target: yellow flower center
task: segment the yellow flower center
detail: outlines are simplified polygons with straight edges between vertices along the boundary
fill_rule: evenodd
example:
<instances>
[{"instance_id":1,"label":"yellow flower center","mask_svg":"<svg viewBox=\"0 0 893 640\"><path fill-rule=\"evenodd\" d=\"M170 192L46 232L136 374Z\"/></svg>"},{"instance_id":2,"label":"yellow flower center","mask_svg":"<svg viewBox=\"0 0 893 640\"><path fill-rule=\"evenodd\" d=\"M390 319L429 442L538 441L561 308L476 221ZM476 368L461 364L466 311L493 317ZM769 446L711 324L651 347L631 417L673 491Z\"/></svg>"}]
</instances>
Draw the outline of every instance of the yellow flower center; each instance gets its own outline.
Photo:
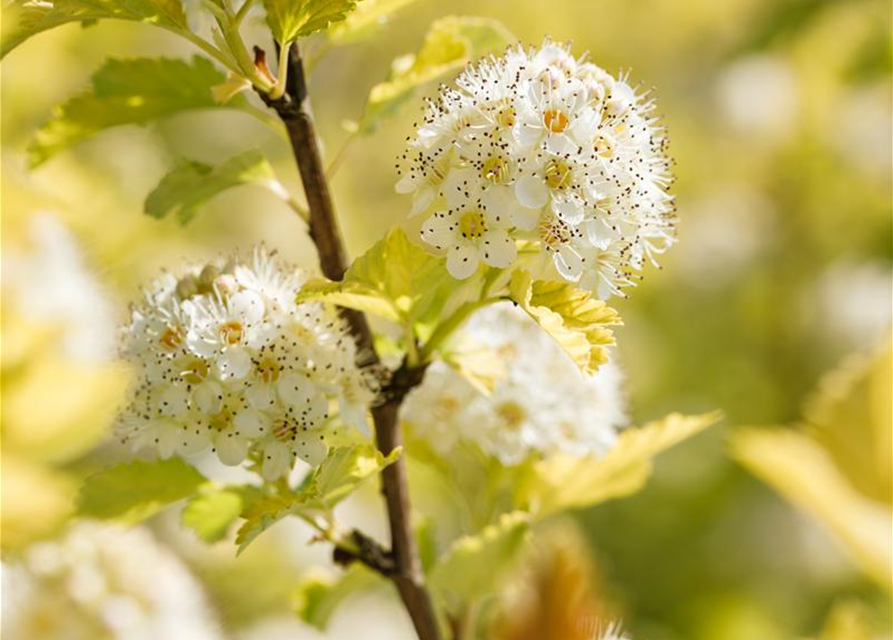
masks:
<instances>
[{"instance_id":1,"label":"yellow flower center","mask_svg":"<svg viewBox=\"0 0 893 640\"><path fill-rule=\"evenodd\" d=\"M187 368L181 372L181 375L185 381L191 384L197 384L203 381L207 378L209 371L209 366L203 359L194 359L189 364Z\"/></svg>"},{"instance_id":2,"label":"yellow flower center","mask_svg":"<svg viewBox=\"0 0 893 640\"><path fill-rule=\"evenodd\" d=\"M516 113L514 107L510 105L503 107L497 114L496 121L501 127L510 128L514 126L516 119Z\"/></svg>"},{"instance_id":3,"label":"yellow flower center","mask_svg":"<svg viewBox=\"0 0 893 640\"><path fill-rule=\"evenodd\" d=\"M554 109L549 109L543 115L544 126L554 133L561 133L568 127L568 118L562 111Z\"/></svg>"},{"instance_id":4,"label":"yellow flower center","mask_svg":"<svg viewBox=\"0 0 893 640\"><path fill-rule=\"evenodd\" d=\"M285 418L280 418L282 419L275 420L272 425L272 435L278 440L282 442L287 442L293 440L297 433L297 426L292 422Z\"/></svg>"},{"instance_id":5,"label":"yellow flower center","mask_svg":"<svg viewBox=\"0 0 893 640\"><path fill-rule=\"evenodd\" d=\"M459 226L460 232L465 239L476 239L481 237L487 230L486 222L482 213L478 211L471 211L462 215L459 221Z\"/></svg>"},{"instance_id":6,"label":"yellow flower center","mask_svg":"<svg viewBox=\"0 0 893 640\"><path fill-rule=\"evenodd\" d=\"M539 234L543 243L549 247L554 248L570 242L572 238L571 230L564 223L551 213L547 213L542 216L539 223Z\"/></svg>"},{"instance_id":7,"label":"yellow flower center","mask_svg":"<svg viewBox=\"0 0 893 640\"><path fill-rule=\"evenodd\" d=\"M172 350L176 349L183 344L183 329L177 325L166 329L161 336L160 339L161 344L166 348Z\"/></svg>"},{"instance_id":8,"label":"yellow flower center","mask_svg":"<svg viewBox=\"0 0 893 640\"><path fill-rule=\"evenodd\" d=\"M615 151L615 144L611 139L601 134L599 134L596 139L594 145L594 149L599 156L606 158L613 156Z\"/></svg>"},{"instance_id":9,"label":"yellow flower center","mask_svg":"<svg viewBox=\"0 0 893 640\"><path fill-rule=\"evenodd\" d=\"M262 361L257 367L257 372L260 379L266 383L271 383L278 380L281 370L281 366L277 361L268 358Z\"/></svg>"},{"instance_id":10,"label":"yellow flower center","mask_svg":"<svg viewBox=\"0 0 893 640\"><path fill-rule=\"evenodd\" d=\"M505 184L508 179L509 168L509 164L506 159L497 156L489 158L484 164L481 171L482 177L487 180L496 184Z\"/></svg>"},{"instance_id":11,"label":"yellow flower center","mask_svg":"<svg viewBox=\"0 0 893 640\"><path fill-rule=\"evenodd\" d=\"M218 331L221 341L229 345L234 345L241 342L243 330L243 324L237 321L230 321L221 325Z\"/></svg>"},{"instance_id":12,"label":"yellow flower center","mask_svg":"<svg viewBox=\"0 0 893 640\"><path fill-rule=\"evenodd\" d=\"M561 159L553 159L548 162L545 167L545 178L546 182L551 189L563 189L571 182L571 168L569 164Z\"/></svg>"},{"instance_id":13,"label":"yellow flower center","mask_svg":"<svg viewBox=\"0 0 893 640\"><path fill-rule=\"evenodd\" d=\"M227 428L232 423L232 413L227 409L225 408L210 419L209 423L211 427L219 432Z\"/></svg>"},{"instance_id":14,"label":"yellow flower center","mask_svg":"<svg viewBox=\"0 0 893 640\"><path fill-rule=\"evenodd\" d=\"M500 417L509 428L513 430L517 430L523 422L526 416L526 412L518 403L510 401L502 404L497 408L497 412Z\"/></svg>"}]
</instances>

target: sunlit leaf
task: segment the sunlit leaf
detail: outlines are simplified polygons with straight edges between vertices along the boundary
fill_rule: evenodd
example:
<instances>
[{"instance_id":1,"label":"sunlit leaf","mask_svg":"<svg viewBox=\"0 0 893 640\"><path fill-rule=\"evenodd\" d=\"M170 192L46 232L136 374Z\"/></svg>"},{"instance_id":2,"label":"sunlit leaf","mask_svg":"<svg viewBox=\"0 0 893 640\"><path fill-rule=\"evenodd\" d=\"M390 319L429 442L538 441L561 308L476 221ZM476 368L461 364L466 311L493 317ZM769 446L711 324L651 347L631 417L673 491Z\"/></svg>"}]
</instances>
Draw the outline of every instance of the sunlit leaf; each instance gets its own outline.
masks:
<instances>
[{"instance_id":1,"label":"sunlit leaf","mask_svg":"<svg viewBox=\"0 0 893 640\"><path fill-rule=\"evenodd\" d=\"M827 525L842 542L862 569L881 584L891 588L889 568L893 562L893 551L889 542L893 536L893 515L886 503L871 500L857 491L836 465L830 454L814 439L790 429L738 429L731 439L733 455L753 473L772 486L794 504Z\"/></svg>"},{"instance_id":2,"label":"sunlit leaf","mask_svg":"<svg viewBox=\"0 0 893 640\"><path fill-rule=\"evenodd\" d=\"M0 47L1 58L27 39L41 32L72 22L86 22L102 19L116 19L143 22L169 29L187 31L188 27L183 6L179 0L56 0L52 1L16 0L2 7L2 43Z\"/></svg>"},{"instance_id":3,"label":"sunlit leaf","mask_svg":"<svg viewBox=\"0 0 893 640\"><path fill-rule=\"evenodd\" d=\"M148 196L144 205L145 213L156 218L161 218L171 215L176 215L182 224L188 223L208 201L220 193L234 187L251 184L271 189L278 195L282 195L284 191L266 158L258 150L251 150L230 158L216 167L200 162L186 160L165 176L158 185Z\"/></svg>"},{"instance_id":4,"label":"sunlit leaf","mask_svg":"<svg viewBox=\"0 0 893 640\"><path fill-rule=\"evenodd\" d=\"M391 115L413 96L414 92L422 86L456 72L473 60L487 54L501 51L516 38L498 21L484 18L448 16L435 21L431 26L418 53L405 55L394 60L387 80L374 86L370 92L363 115L358 125L360 132L369 133L375 130L381 118Z\"/></svg>"},{"instance_id":5,"label":"sunlit leaf","mask_svg":"<svg viewBox=\"0 0 893 640\"><path fill-rule=\"evenodd\" d=\"M364 483L374 477L399 457L401 449L396 449L385 457L368 442L352 446L332 448L319 466L308 475L297 490L263 497L249 504L242 515L246 521L239 529L236 540L240 553L261 533L289 514L304 515L311 518L328 513L341 501L346 498Z\"/></svg>"},{"instance_id":6,"label":"sunlit leaf","mask_svg":"<svg viewBox=\"0 0 893 640\"><path fill-rule=\"evenodd\" d=\"M891 460L893 452L893 351L888 343L884 348L868 356L858 355L850 358L836 370L823 378L817 390L803 408L806 428L829 453L855 488L870 498L890 504L893 500L893 474Z\"/></svg>"},{"instance_id":7,"label":"sunlit leaf","mask_svg":"<svg viewBox=\"0 0 893 640\"><path fill-rule=\"evenodd\" d=\"M720 417L717 412L693 416L673 414L639 428L630 428L622 432L613 447L601 458L590 457L580 458L569 455L556 455L535 464L532 471L518 491L519 501L540 517L562 510L587 507L637 492L645 485L653 470L653 457L698 433L716 422Z\"/></svg>"},{"instance_id":8,"label":"sunlit leaf","mask_svg":"<svg viewBox=\"0 0 893 640\"><path fill-rule=\"evenodd\" d=\"M167 505L194 494L206 480L197 470L179 458L151 462L137 461L115 466L88 477L80 492L78 507L79 515L103 519L112 519L130 523L137 522L148 517Z\"/></svg>"},{"instance_id":9,"label":"sunlit leaf","mask_svg":"<svg viewBox=\"0 0 893 640\"><path fill-rule=\"evenodd\" d=\"M447 272L444 259L432 256L419 246L411 242L402 229L396 228L372 247L362 256L356 259L341 282L316 281L306 284L299 295L298 301L319 300L373 314L395 322L416 320L431 313L434 306L443 303L447 295L459 285Z\"/></svg>"},{"instance_id":10,"label":"sunlit leaf","mask_svg":"<svg viewBox=\"0 0 893 640\"><path fill-rule=\"evenodd\" d=\"M513 274L510 289L510 296L546 331L562 346L583 372L591 373L608 360L607 348L615 343L613 331L608 327L621 324L619 315L603 301L593 298L590 292L575 287L569 283L533 281L529 273L519 270Z\"/></svg>"},{"instance_id":11,"label":"sunlit leaf","mask_svg":"<svg viewBox=\"0 0 893 640\"><path fill-rule=\"evenodd\" d=\"M187 110L219 107L211 89L224 81L225 77L210 61L195 55L191 61L164 58L150 59L108 60L92 76L90 90L55 108L51 119L37 133L29 149L29 161L32 166L41 164L55 154L100 131L120 125L143 124Z\"/></svg>"},{"instance_id":12,"label":"sunlit leaf","mask_svg":"<svg viewBox=\"0 0 893 640\"><path fill-rule=\"evenodd\" d=\"M282 44L293 42L296 38L309 35L327 28L332 23L342 20L356 7L358 0L263 0L263 4L266 10L266 20L276 40Z\"/></svg>"},{"instance_id":13,"label":"sunlit leaf","mask_svg":"<svg viewBox=\"0 0 893 640\"><path fill-rule=\"evenodd\" d=\"M847 600L834 605L826 620L819 640L871 640L874 636L870 622L870 614L866 607L857 601Z\"/></svg>"},{"instance_id":14,"label":"sunlit leaf","mask_svg":"<svg viewBox=\"0 0 893 640\"><path fill-rule=\"evenodd\" d=\"M332 26L329 31L329 39L336 44L342 45L356 42L368 36L381 26L387 23L394 13L406 6L414 3L419 0L362 0L355 10L344 20Z\"/></svg>"},{"instance_id":15,"label":"sunlit leaf","mask_svg":"<svg viewBox=\"0 0 893 640\"><path fill-rule=\"evenodd\" d=\"M332 615L340 604L349 597L364 591L381 583L381 578L362 565L354 563L341 575L336 577L308 574L302 580L294 594L294 605L296 613L301 620L320 630L325 630Z\"/></svg>"},{"instance_id":16,"label":"sunlit leaf","mask_svg":"<svg viewBox=\"0 0 893 640\"><path fill-rule=\"evenodd\" d=\"M225 537L229 529L243 511L243 499L238 491L226 489L215 489L202 492L190 499L184 508L181 518L184 525L194 530L200 538L209 543L217 542Z\"/></svg>"},{"instance_id":17,"label":"sunlit leaf","mask_svg":"<svg viewBox=\"0 0 893 640\"><path fill-rule=\"evenodd\" d=\"M429 577L431 587L449 600L453 598L460 598L465 601L471 601L486 595L498 588L499 582L512 566L527 537L529 526L529 515L519 511L501 515L499 521L486 527L476 535L463 537L454 542L444 555L432 568Z\"/></svg>"}]
</instances>

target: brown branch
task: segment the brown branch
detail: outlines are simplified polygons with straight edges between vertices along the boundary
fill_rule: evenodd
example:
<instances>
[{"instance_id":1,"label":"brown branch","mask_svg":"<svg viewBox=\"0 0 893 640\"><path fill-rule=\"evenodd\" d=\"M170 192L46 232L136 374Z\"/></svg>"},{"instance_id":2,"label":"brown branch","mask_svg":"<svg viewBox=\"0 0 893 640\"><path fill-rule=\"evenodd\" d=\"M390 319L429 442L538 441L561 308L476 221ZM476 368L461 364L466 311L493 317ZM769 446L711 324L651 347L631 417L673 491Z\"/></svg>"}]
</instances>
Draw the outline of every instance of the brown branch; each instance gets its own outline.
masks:
<instances>
[{"instance_id":1,"label":"brown branch","mask_svg":"<svg viewBox=\"0 0 893 640\"><path fill-rule=\"evenodd\" d=\"M304 70L296 44L290 50L287 88L282 98L272 100L261 94L266 103L276 111L286 127L300 173L310 212L310 235L316 245L323 274L331 280L341 280L348 263L337 224L310 108ZM426 587L412 527L405 461L402 457L382 471L382 482L391 531L391 551L384 554L376 547L363 546L368 538L356 539L362 551L355 558L386 575L393 581L421 640L440 640L441 636L432 600ZM420 383L424 369L407 367L404 363L382 386L383 403L373 408L377 447L385 456L400 445L402 440L397 418L399 406L410 389ZM367 360L362 364L379 365L379 359L375 351L369 326L363 313L344 309L342 313L348 322L361 354ZM336 549L336 561L349 562L351 554ZM394 569L383 563L385 557L391 560Z\"/></svg>"}]
</instances>

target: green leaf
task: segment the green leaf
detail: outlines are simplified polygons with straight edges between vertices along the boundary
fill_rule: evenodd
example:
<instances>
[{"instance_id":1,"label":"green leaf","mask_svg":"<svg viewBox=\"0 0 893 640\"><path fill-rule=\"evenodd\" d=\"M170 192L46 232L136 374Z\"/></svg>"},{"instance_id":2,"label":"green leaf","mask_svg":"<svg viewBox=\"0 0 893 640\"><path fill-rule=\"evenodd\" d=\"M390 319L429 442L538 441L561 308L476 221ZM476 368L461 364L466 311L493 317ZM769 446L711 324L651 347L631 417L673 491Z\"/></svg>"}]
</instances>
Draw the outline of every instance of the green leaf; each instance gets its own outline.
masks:
<instances>
[{"instance_id":1,"label":"green leaf","mask_svg":"<svg viewBox=\"0 0 893 640\"><path fill-rule=\"evenodd\" d=\"M15 0L2 8L2 42L0 46L0 59L24 41L41 32L72 22L88 22L102 19L116 19L142 22L177 31L189 31L183 6L179 0L56 0L52 2L37 2L33 0Z\"/></svg>"},{"instance_id":2,"label":"green leaf","mask_svg":"<svg viewBox=\"0 0 893 640\"><path fill-rule=\"evenodd\" d=\"M263 4L266 10L266 20L276 40L281 44L290 43L302 36L308 36L318 31L324 30L331 24L345 19L348 14L356 8L358 0L263 0Z\"/></svg>"},{"instance_id":3,"label":"green leaf","mask_svg":"<svg viewBox=\"0 0 893 640\"><path fill-rule=\"evenodd\" d=\"M446 269L444 259L430 255L423 249L410 241L402 229L396 228L354 262L341 282L315 281L306 284L298 297L298 301L319 300L369 313L396 322L413 322L433 313L444 303L449 294L458 287L458 281L450 277Z\"/></svg>"},{"instance_id":4,"label":"green leaf","mask_svg":"<svg viewBox=\"0 0 893 640\"><path fill-rule=\"evenodd\" d=\"M579 458L568 455L557 455L536 463L530 474L520 486L518 492L518 500L540 518L561 510L589 507L619 497L634 493L644 486L652 471L654 457L661 452L713 425L721 416L715 412L693 416L673 414L639 428L631 428L622 432L613 447L602 457Z\"/></svg>"},{"instance_id":5,"label":"green leaf","mask_svg":"<svg viewBox=\"0 0 893 640\"><path fill-rule=\"evenodd\" d=\"M364 591L381 583L381 578L360 564L353 564L339 577L308 575L303 578L295 593L294 604L299 619L324 632L332 615L340 604L349 597L359 592Z\"/></svg>"},{"instance_id":6,"label":"green leaf","mask_svg":"<svg viewBox=\"0 0 893 640\"><path fill-rule=\"evenodd\" d=\"M521 512L513 512L502 515L497 523L488 526L476 535L463 537L454 542L446 553L431 570L429 580L431 587L449 600L458 599L472 601L487 595L498 588L500 581L512 566L526 540L529 528L529 515Z\"/></svg>"},{"instance_id":7,"label":"green leaf","mask_svg":"<svg viewBox=\"0 0 893 640\"><path fill-rule=\"evenodd\" d=\"M391 16L399 10L406 6L414 3L419 0L363 0L351 14L344 20L332 26L329 31L329 37L332 42L338 45L350 44L363 39L388 22Z\"/></svg>"},{"instance_id":8,"label":"green leaf","mask_svg":"<svg viewBox=\"0 0 893 640\"><path fill-rule=\"evenodd\" d=\"M80 515L101 519L113 519L133 524L150 516L168 504L192 495L206 480L197 470L179 458L172 458L167 460L151 462L139 461L118 465L88 477L80 492L78 510Z\"/></svg>"},{"instance_id":9,"label":"green leaf","mask_svg":"<svg viewBox=\"0 0 893 640\"><path fill-rule=\"evenodd\" d=\"M199 493L188 501L182 513L181 519L183 524L191 528L206 542L211 543L219 541L225 537L230 527L242 513L244 504L243 498L238 491L226 489L216 489Z\"/></svg>"},{"instance_id":10,"label":"green leaf","mask_svg":"<svg viewBox=\"0 0 893 640\"><path fill-rule=\"evenodd\" d=\"M230 158L216 167L199 162L186 160L165 176L158 185L148 196L144 205L145 213L156 218L162 218L175 213L182 224L188 223L206 203L221 192L234 187L250 184L267 187L278 195L284 194L284 190L277 180L271 166L264 156L258 150L251 150Z\"/></svg>"},{"instance_id":11,"label":"green leaf","mask_svg":"<svg viewBox=\"0 0 893 640\"><path fill-rule=\"evenodd\" d=\"M529 273L522 270L513 272L510 287L510 297L516 302L545 330L563 347L583 372L591 373L608 360L607 348L615 343L613 332L609 327L622 324L617 312L603 301L592 298L591 293L575 287L569 283L533 281Z\"/></svg>"},{"instance_id":12,"label":"green leaf","mask_svg":"<svg viewBox=\"0 0 893 640\"><path fill-rule=\"evenodd\" d=\"M356 490L359 486L379 473L397 459L402 451L399 447L385 457L368 442L352 446L332 448L319 466L310 473L295 491L260 498L249 504L242 515L246 521L239 529L236 540L240 553L261 533L286 516L292 514L311 519L321 514L329 514L336 505Z\"/></svg>"},{"instance_id":13,"label":"green leaf","mask_svg":"<svg viewBox=\"0 0 893 640\"><path fill-rule=\"evenodd\" d=\"M417 89L426 84L442 78L461 69L474 59L492 53L499 52L516 38L498 21L484 18L449 16L435 21L431 26L418 53L404 55L394 60L387 80L374 86L369 94L362 118L358 124L359 132L372 133L382 118L392 115L406 102L411 99Z\"/></svg>"},{"instance_id":14,"label":"green leaf","mask_svg":"<svg viewBox=\"0 0 893 640\"><path fill-rule=\"evenodd\" d=\"M151 59L107 60L91 79L92 89L55 108L51 120L40 129L29 148L29 163L36 167L55 154L96 133L115 126L145 123L189 109L203 109L219 107L211 89L225 80L224 75L207 59L195 55L191 61L165 58Z\"/></svg>"}]
</instances>

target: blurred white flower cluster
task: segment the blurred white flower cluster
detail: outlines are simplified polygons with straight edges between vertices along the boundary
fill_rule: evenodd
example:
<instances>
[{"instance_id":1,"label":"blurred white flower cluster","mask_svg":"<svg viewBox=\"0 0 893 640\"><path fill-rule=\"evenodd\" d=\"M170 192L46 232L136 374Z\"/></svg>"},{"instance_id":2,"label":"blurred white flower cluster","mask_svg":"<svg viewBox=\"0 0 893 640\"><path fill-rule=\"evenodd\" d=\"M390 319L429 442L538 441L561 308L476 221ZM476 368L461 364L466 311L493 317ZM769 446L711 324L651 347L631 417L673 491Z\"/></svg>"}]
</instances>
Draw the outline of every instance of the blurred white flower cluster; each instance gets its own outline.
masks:
<instances>
[{"instance_id":1,"label":"blurred white flower cluster","mask_svg":"<svg viewBox=\"0 0 893 640\"><path fill-rule=\"evenodd\" d=\"M583 374L560 346L529 317L509 303L499 303L477 313L465 328L456 350L482 358L497 358L503 367L490 394L478 389L452 367L439 361L429 366L423 383L409 394L401 409L401 418L439 453L446 454L460 443L473 443L488 455L496 457L505 465L516 465L530 458L560 452L578 456L604 453L615 441L618 429L626 421L619 369L612 363L604 364L594 376Z\"/></svg>"},{"instance_id":2,"label":"blurred white flower cluster","mask_svg":"<svg viewBox=\"0 0 893 640\"><path fill-rule=\"evenodd\" d=\"M118 433L123 442L155 450L163 457L195 454L211 447L223 464L238 465L249 456L262 463L262 474L273 480L291 469L296 457L316 465L327 452L326 437L334 429L335 405L342 420L365 429L366 408L373 396L368 376L355 365L355 344L337 313L318 304L295 304L295 300L306 275L281 263L264 249L258 249L250 262L233 261L191 268L179 279L168 273L147 290L145 303L133 311L132 321L126 332L126 357L139 367L140 379L131 404L119 420Z\"/></svg>"},{"instance_id":3,"label":"blurred white flower cluster","mask_svg":"<svg viewBox=\"0 0 893 640\"><path fill-rule=\"evenodd\" d=\"M421 238L430 246L446 252L448 269L456 279L472 276L481 261L493 267L507 267L529 253L537 276L579 282L604 298L636 283L642 265L675 242L675 206L667 190L672 182L664 129L653 114L654 103L647 92L639 92L623 77L615 78L583 57L575 60L567 46L546 41L539 49L510 48L502 58L490 58L466 69L456 81L458 90L443 86L437 98L428 102L424 120L403 157L404 170L396 190L413 194L412 213L432 212L422 226Z\"/></svg>"},{"instance_id":4,"label":"blurred white flower cluster","mask_svg":"<svg viewBox=\"0 0 893 640\"><path fill-rule=\"evenodd\" d=\"M3 565L2 578L2 602L3 636L6 640L156 640L160 638L182 638L192 640L217 640L222 637L198 583L174 555L162 548L146 530L109 527L85 521L73 527L62 540L31 545L20 559Z\"/></svg>"}]
</instances>

